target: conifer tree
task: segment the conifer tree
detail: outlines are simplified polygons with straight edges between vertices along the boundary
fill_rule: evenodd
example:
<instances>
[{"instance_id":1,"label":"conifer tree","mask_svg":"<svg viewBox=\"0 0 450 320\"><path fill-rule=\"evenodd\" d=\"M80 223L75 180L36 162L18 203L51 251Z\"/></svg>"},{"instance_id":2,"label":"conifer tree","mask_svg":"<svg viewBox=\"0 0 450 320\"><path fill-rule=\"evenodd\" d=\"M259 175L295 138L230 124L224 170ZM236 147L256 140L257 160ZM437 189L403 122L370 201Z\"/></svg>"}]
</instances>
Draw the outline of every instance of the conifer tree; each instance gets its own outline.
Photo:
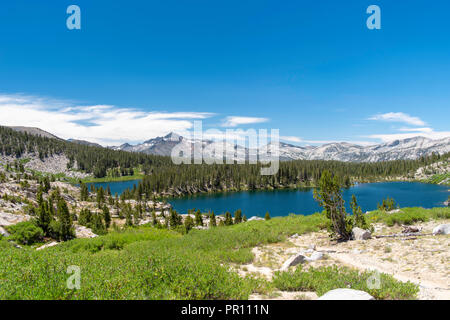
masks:
<instances>
[{"instance_id":1,"label":"conifer tree","mask_svg":"<svg viewBox=\"0 0 450 320\"><path fill-rule=\"evenodd\" d=\"M319 181L319 188L314 190L314 197L324 209L326 213L326 217L331 221L330 230L332 236L336 236L338 240L349 240L351 237L351 226L348 225L349 220L346 213L341 188L340 179L336 174L333 178L329 170L324 170Z\"/></svg>"},{"instance_id":2,"label":"conifer tree","mask_svg":"<svg viewBox=\"0 0 450 320\"><path fill-rule=\"evenodd\" d=\"M195 224L198 226L203 226L203 221L201 213L200 209L199 211L198 209L195 213Z\"/></svg>"},{"instance_id":3,"label":"conifer tree","mask_svg":"<svg viewBox=\"0 0 450 320\"><path fill-rule=\"evenodd\" d=\"M176 210L172 209L170 211L170 228L176 228L177 226L182 224L182 220L181 217Z\"/></svg>"},{"instance_id":4,"label":"conifer tree","mask_svg":"<svg viewBox=\"0 0 450 320\"><path fill-rule=\"evenodd\" d=\"M234 219L235 224L243 222L242 221L242 213L241 209L240 209L236 210L236 211L234 215L235 218Z\"/></svg>"},{"instance_id":5,"label":"conifer tree","mask_svg":"<svg viewBox=\"0 0 450 320\"><path fill-rule=\"evenodd\" d=\"M68 208L67 204L64 199L60 198L58 201L57 210L58 216L58 220L60 228L59 233L60 239L64 241L69 240L75 237L75 234L71 216Z\"/></svg>"},{"instance_id":6,"label":"conifer tree","mask_svg":"<svg viewBox=\"0 0 450 320\"><path fill-rule=\"evenodd\" d=\"M211 227L216 227L217 225L216 218L214 212L211 212L210 216L209 225Z\"/></svg>"},{"instance_id":7,"label":"conifer tree","mask_svg":"<svg viewBox=\"0 0 450 320\"><path fill-rule=\"evenodd\" d=\"M103 218L105 222L105 226L107 230L110 226L111 221L111 217L109 209L106 205L104 205L102 210L103 212Z\"/></svg>"},{"instance_id":8,"label":"conifer tree","mask_svg":"<svg viewBox=\"0 0 450 320\"><path fill-rule=\"evenodd\" d=\"M186 232L187 234L194 226L194 221L190 215L186 215L188 216L185 218L184 224Z\"/></svg>"},{"instance_id":9,"label":"conifer tree","mask_svg":"<svg viewBox=\"0 0 450 320\"><path fill-rule=\"evenodd\" d=\"M230 212L227 211L225 214L225 219L224 224L227 226L233 225L233 220Z\"/></svg>"},{"instance_id":10,"label":"conifer tree","mask_svg":"<svg viewBox=\"0 0 450 320\"><path fill-rule=\"evenodd\" d=\"M88 201L89 197L89 191L87 185L85 183L81 182L80 187L80 197L81 201Z\"/></svg>"}]
</instances>

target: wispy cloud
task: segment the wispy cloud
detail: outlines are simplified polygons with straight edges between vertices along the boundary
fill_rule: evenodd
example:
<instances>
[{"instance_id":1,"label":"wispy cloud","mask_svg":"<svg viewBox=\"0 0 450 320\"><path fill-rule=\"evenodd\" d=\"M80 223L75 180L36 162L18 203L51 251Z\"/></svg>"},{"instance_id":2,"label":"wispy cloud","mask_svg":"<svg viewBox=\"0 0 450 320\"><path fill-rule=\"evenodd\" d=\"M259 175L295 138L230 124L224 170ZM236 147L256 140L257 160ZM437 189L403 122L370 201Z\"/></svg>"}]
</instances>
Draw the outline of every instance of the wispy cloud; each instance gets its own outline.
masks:
<instances>
[{"instance_id":1,"label":"wispy cloud","mask_svg":"<svg viewBox=\"0 0 450 320\"><path fill-rule=\"evenodd\" d=\"M428 127L423 127L421 128L400 128L399 131L406 132L413 132L428 133L433 132L433 129Z\"/></svg>"},{"instance_id":2,"label":"wispy cloud","mask_svg":"<svg viewBox=\"0 0 450 320\"><path fill-rule=\"evenodd\" d=\"M402 112L390 112L388 113L387 113L375 115L369 118L369 120L374 120L392 122L396 122L410 124L410 125L423 126L427 124L422 120L420 118L411 116Z\"/></svg>"},{"instance_id":3,"label":"wispy cloud","mask_svg":"<svg viewBox=\"0 0 450 320\"><path fill-rule=\"evenodd\" d=\"M166 134L171 131L184 132L192 128L192 120L203 119L213 116L211 113L193 112L151 112L128 108L122 108L111 105L104 105L78 106L63 102L37 97L17 95L0 95L0 125L13 126L25 126L38 127L64 139L73 138L91 141L106 145L114 145L126 142L132 143L141 142L146 139Z\"/></svg>"},{"instance_id":4,"label":"wispy cloud","mask_svg":"<svg viewBox=\"0 0 450 320\"><path fill-rule=\"evenodd\" d=\"M252 124L261 123L269 121L269 119L267 118L250 117L232 116L228 116L224 121L222 125L222 127L235 127L241 125L245 125Z\"/></svg>"},{"instance_id":5,"label":"wispy cloud","mask_svg":"<svg viewBox=\"0 0 450 320\"><path fill-rule=\"evenodd\" d=\"M282 140L291 142L300 143L304 141L300 138L295 136L279 136L280 140Z\"/></svg>"}]
</instances>

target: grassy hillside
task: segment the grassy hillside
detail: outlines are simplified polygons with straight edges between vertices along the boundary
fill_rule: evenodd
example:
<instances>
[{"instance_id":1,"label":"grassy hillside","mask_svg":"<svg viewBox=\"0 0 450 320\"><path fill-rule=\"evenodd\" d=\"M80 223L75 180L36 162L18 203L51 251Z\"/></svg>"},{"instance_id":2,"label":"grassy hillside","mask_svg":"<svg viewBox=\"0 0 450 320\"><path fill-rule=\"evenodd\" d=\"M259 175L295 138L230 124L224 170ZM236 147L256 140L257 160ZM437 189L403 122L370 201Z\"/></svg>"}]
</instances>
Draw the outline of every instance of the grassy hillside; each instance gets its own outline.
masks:
<instances>
[{"instance_id":1,"label":"grassy hillside","mask_svg":"<svg viewBox=\"0 0 450 320\"><path fill-rule=\"evenodd\" d=\"M147 226L118 231L93 239L76 239L38 252L33 247L15 248L5 241L0 241L0 299L247 299L251 293L269 291L275 288L302 290L315 289L319 292L340 286L339 278L353 279L350 285L357 288L367 275L356 271L329 269L311 271L321 276L322 282L300 270L292 274L282 273L277 275L273 283L254 277L242 278L229 267L234 264L248 263L253 260L252 248L259 245L284 241L288 235L301 234L318 230L326 226L326 219L321 213L308 216L294 215L263 221L254 221L226 227L218 227L205 230L193 230L186 235ZM430 210L411 208L402 209L403 213L389 215L381 212L374 212L369 215L375 221L391 223L389 219L394 219L396 223L429 219L450 218L450 208L437 208ZM384 274L386 286L374 294L377 299L408 299L416 297L417 287L409 283L403 284ZM81 288L77 290L66 289L66 282L69 276L66 272L70 265L80 266L81 270Z\"/></svg>"}]
</instances>

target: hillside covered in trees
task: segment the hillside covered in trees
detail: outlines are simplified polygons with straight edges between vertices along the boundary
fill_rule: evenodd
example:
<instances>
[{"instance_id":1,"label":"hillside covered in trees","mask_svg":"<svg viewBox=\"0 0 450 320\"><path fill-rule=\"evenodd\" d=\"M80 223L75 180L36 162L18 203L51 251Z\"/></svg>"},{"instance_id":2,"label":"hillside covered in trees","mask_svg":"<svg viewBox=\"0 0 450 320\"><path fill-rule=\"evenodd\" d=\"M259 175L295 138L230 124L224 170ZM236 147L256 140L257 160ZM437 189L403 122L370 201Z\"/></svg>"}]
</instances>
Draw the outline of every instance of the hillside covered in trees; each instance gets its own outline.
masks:
<instances>
[{"instance_id":1,"label":"hillside covered in trees","mask_svg":"<svg viewBox=\"0 0 450 320\"><path fill-rule=\"evenodd\" d=\"M376 181L401 177L406 177L420 168L449 158L449 154L440 155L436 154L415 160L400 160L370 163L363 163L317 160L306 160L284 161L280 162L280 168L276 175L264 176L260 174L261 164L215 165L200 164L194 165L174 165L169 157L142 154L73 143L66 141L21 133L5 127L0 127L0 155L18 158L25 157L34 154L43 160L54 155L65 155L69 160L68 167L82 171L92 175L97 178L132 175L136 167L146 175L137 188L124 193L123 198L152 198L155 194L164 195L178 195L202 192L230 191L306 187L315 185L324 170L328 170L334 174L342 177L342 185L349 186L356 181L363 182Z\"/></svg>"}]
</instances>

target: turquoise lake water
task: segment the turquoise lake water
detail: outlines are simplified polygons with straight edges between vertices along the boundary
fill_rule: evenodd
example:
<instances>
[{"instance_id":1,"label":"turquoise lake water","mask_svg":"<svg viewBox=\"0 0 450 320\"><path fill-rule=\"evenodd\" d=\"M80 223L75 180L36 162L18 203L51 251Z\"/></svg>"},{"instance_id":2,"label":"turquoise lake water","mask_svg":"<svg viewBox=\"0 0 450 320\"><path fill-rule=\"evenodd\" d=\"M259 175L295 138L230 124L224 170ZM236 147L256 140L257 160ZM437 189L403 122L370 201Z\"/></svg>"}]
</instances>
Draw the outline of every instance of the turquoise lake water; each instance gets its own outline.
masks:
<instances>
[{"instance_id":1,"label":"turquoise lake water","mask_svg":"<svg viewBox=\"0 0 450 320\"><path fill-rule=\"evenodd\" d=\"M247 217L256 216L264 216L267 210L271 216L285 216L291 213L308 215L321 210L313 198L312 188L300 190L286 190L245 192L210 194L203 194L168 200L179 213L187 213L188 209L199 208L202 212L213 211L217 214L223 214L227 211L233 212L239 208ZM409 207L418 206L426 208L441 206L450 194L448 186L443 186L412 182L384 182L380 183L359 184L348 189L344 189L344 197L348 209L352 194L356 195L359 204L364 212L376 209L378 203L388 196L393 198L402 207ZM105 188L109 185L113 194L116 192L120 193L127 188L133 188L133 183L137 185L138 180L130 181L106 183L96 183L96 188L101 186Z\"/></svg>"}]
</instances>

